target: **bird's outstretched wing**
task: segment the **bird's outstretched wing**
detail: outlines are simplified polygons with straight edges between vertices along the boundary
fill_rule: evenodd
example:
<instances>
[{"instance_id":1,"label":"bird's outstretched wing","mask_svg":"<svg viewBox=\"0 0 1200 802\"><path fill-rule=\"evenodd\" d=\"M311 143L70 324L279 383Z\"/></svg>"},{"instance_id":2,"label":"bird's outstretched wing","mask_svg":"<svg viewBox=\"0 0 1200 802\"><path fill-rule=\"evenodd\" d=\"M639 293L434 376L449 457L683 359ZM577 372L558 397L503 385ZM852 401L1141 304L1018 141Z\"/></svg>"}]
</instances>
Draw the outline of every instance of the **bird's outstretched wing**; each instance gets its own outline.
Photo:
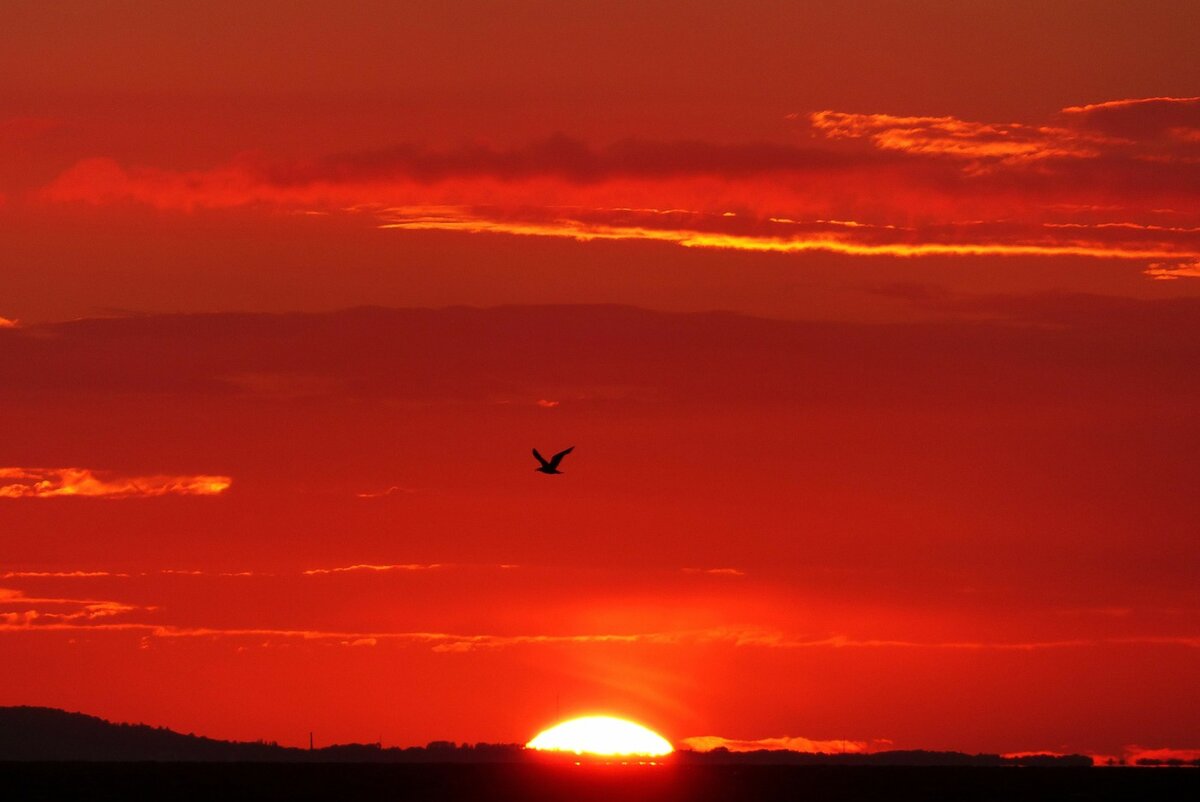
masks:
<instances>
[{"instance_id":1,"label":"bird's outstretched wing","mask_svg":"<svg viewBox=\"0 0 1200 802\"><path fill-rule=\"evenodd\" d=\"M547 467L551 465L538 451L536 448L533 448L532 453L534 457L538 460L542 467Z\"/></svg>"},{"instance_id":2,"label":"bird's outstretched wing","mask_svg":"<svg viewBox=\"0 0 1200 802\"><path fill-rule=\"evenodd\" d=\"M549 464L550 468L555 469L566 455L572 452L574 448L574 445L554 455Z\"/></svg>"}]
</instances>

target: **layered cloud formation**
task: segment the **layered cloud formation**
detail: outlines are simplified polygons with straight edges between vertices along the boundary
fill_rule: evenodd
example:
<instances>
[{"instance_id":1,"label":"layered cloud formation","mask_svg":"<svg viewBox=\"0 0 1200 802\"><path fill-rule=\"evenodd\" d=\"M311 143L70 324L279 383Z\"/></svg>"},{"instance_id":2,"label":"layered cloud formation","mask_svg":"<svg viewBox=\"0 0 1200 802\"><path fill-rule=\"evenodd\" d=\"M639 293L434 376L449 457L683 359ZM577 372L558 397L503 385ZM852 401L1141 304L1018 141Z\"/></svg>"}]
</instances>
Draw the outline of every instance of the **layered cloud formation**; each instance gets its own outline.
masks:
<instances>
[{"instance_id":1,"label":"layered cloud formation","mask_svg":"<svg viewBox=\"0 0 1200 802\"><path fill-rule=\"evenodd\" d=\"M185 171L123 165L102 156L78 162L40 192L44 201L137 202L165 209L229 208L251 205L320 213L351 210L375 215L383 227L594 239L651 240L686 246L781 252L826 251L865 255L962 255L1083 256L1134 261L1155 279L1195 277L1200 239L1200 97L1120 100L1070 108L1039 124L979 122L955 118L823 111L795 116L797 144L624 141L599 148L561 135L519 147L498 148L480 144L450 148L407 146L290 162L249 155L214 169Z\"/></svg>"}]
</instances>

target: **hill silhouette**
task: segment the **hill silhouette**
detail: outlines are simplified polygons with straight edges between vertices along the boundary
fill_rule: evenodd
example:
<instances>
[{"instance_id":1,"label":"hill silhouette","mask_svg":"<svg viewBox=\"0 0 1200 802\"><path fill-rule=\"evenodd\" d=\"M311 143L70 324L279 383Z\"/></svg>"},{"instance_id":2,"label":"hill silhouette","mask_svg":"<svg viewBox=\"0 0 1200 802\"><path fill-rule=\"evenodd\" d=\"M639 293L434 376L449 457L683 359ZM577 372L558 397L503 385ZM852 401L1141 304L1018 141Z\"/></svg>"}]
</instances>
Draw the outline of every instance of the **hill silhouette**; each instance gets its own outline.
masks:
<instances>
[{"instance_id":1,"label":"hill silhouette","mask_svg":"<svg viewBox=\"0 0 1200 802\"><path fill-rule=\"evenodd\" d=\"M437 740L423 747L383 748L378 744L339 744L311 750L284 746L271 742L231 742L140 724L113 723L94 716L45 707L0 707L0 761L221 762L456 763L507 763L554 759L541 753L530 753L517 744L460 744ZM982 767L1015 766L1092 766L1090 757L1038 755L1009 758L996 755L915 750L854 754L803 753L781 750L735 752L719 749L708 752L678 751L672 759L677 763L690 765L905 766Z\"/></svg>"},{"instance_id":2,"label":"hill silhouette","mask_svg":"<svg viewBox=\"0 0 1200 802\"><path fill-rule=\"evenodd\" d=\"M70 761L255 762L490 762L519 760L523 747L515 744L456 744L437 740L424 747L382 749L379 744L335 744L312 750L283 746L273 742L244 742L226 741L140 724L114 723L94 716L47 707L18 706L0 708L0 761Z\"/></svg>"},{"instance_id":3,"label":"hill silhouette","mask_svg":"<svg viewBox=\"0 0 1200 802\"><path fill-rule=\"evenodd\" d=\"M0 708L0 760L29 761L61 760L144 761L186 761L197 760L220 761L274 761L299 759L301 751L268 743L240 743L223 741L140 724L113 723L93 716L51 708L20 706Z\"/></svg>"}]
</instances>

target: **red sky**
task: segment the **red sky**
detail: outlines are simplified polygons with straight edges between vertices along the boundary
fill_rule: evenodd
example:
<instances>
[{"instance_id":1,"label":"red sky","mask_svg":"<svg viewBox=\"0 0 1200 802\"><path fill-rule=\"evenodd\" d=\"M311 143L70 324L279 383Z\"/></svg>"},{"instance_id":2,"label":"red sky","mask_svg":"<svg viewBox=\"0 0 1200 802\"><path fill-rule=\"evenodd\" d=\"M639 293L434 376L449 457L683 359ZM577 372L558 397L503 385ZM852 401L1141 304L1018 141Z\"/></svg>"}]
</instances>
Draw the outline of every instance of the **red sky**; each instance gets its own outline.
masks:
<instances>
[{"instance_id":1,"label":"red sky","mask_svg":"<svg viewBox=\"0 0 1200 802\"><path fill-rule=\"evenodd\" d=\"M375 3L16 4L8 4L0 40L0 415L0 704L44 704L230 738L302 741L524 741L559 715L604 711L639 719L678 743L690 737L825 747L1122 752L1198 749L1200 632L1196 539L1200 307L1200 68L1191 34L1200 20L1192 3L843 3L824 10L788 3L442 4L436 10ZM557 478L536 474L529 450L578 446Z\"/></svg>"}]
</instances>

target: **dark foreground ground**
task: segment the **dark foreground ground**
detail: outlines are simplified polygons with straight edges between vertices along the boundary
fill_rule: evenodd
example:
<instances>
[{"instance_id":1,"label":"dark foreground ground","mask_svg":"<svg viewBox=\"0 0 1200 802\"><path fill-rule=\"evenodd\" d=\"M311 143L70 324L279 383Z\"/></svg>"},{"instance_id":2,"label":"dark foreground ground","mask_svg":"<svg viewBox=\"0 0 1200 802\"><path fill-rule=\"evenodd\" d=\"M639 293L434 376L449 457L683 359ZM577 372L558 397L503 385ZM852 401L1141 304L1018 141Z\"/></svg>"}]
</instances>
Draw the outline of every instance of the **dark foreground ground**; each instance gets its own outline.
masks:
<instances>
[{"instance_id":1,"label":"dark foreground ground","mask_svg":"<svg viewBox=\"0 0 1200 802\"><path fill-rule=\"evenodd\" d=\"M971 767L702 766L587 766L519 764L412 764L408 765L236 763L54 763L0 763L0 798L7 800L214 800L218 802L233 800L448 800L561 800L568 802L699 800L763 801L890 800L1016 800L1020 802L1086 800L1200 800L1200 769Z\"/></svg>"}]
</instances>

